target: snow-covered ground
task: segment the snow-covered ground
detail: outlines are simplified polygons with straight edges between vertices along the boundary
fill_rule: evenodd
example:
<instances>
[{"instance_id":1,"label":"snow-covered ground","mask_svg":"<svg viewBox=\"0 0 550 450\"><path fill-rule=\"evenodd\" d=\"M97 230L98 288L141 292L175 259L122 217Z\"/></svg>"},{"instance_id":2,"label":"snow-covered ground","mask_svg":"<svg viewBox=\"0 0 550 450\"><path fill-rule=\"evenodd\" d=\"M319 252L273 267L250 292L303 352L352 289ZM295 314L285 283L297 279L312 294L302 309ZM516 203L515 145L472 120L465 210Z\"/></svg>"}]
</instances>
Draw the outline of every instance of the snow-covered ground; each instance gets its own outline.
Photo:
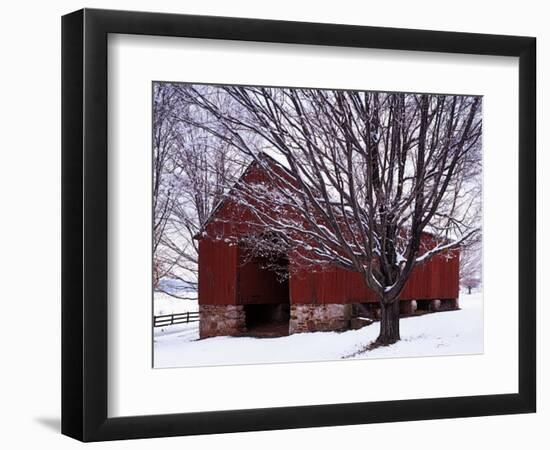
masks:
<instances>
[{"instance_id":1,"label":"snow-covered ground","mask_svg":"<svg viewBox=\"0 0 550 450\"><path fill-rule=\"evenodd\" d=\"M156 329L154 333L154 364L155 368L291 362L333 360L345 358L374 358L474 354L483 352L483 309L482 296L479 292L471 295L462 295L460 299L460 310L430 314L401 319L401 341L391 346L378 348L370 351L361 351L378 336L379 325L377 322L361 329L342 332L327 332L305 333L275 338L232 337L215 337L198 341L198 323L167 327L163 330Z\"/></svg>"}]
</instances>

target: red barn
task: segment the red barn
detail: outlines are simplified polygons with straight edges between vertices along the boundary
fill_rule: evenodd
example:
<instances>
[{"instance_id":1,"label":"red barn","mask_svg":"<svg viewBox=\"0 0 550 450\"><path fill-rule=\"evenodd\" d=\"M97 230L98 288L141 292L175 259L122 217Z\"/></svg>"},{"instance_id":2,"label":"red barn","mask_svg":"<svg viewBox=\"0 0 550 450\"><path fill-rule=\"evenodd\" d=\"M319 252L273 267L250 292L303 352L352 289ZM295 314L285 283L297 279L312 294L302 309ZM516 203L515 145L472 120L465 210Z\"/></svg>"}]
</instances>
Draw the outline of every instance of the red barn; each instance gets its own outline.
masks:
<instances>
[{"instance_id":1,"label":"red barn","mask_svg":"<svg viewBox=\"0 0 550 450\"><path fill-rule=\"evenodd\" d=\"M316 272L304 267L290 255L280 255L277 264L279 273L267 268L268 264L260 257L250 258L238 239L250 232L250 226L243 225L249 212L228 197L217 206L201 232L196 237L199 241L199 292L200 334L201 338L220 335L240 335L248 333L259 335L282 335L299 332L314 331L345 330L358 324L357 316L376 318L379 313L377 296L365 284L360 273L336 267L326 267ZM413 314L417 308L427 310L446 310L458 308L459 280L459 250L453 250L451 254L437 255L424 264L415 268L400 296L401 314ZM266 173L258 164L252 162L240 179L248 183L268 180ZM288 276L280 277L281 268L288 270ZM426 233L422 240L429 243L431 236Z\"/></svg>"}]
</instances>

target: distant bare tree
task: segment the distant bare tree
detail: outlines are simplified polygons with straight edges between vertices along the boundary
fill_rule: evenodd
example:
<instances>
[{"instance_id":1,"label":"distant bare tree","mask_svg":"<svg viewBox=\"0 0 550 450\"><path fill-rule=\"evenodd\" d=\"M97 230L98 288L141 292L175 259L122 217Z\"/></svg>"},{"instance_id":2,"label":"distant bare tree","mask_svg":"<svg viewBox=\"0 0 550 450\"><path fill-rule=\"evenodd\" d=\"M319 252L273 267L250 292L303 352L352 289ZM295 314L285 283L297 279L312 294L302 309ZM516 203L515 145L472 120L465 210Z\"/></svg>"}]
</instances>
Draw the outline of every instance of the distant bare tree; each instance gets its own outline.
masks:
<instances>
[{"instance_id":1,"label":"distant bare tree","mask_svg":"<svg viewBox=\"0 0 550 450\"><path fill-rule=\"evenodd\" d=\"M269 173L272 182L241 185L236 199L254 212L253 222L261 224L270 231L260 246L263 252L285 248L301 261L315 267L332 264L361 273L367 286L378 294L381 310L381 325L377 344L388 345L400 339L398 298L413 269L438 254L444 254L475 239L479 231L480 202L470 194L481 155L481 101L479 97L251 87L219 87L215 97L224 92L241 109L221 108L213 98L213 90L190 85L179 88L186 100L217 118L214 124L188 123L210 132L253 159ZM279 165L258 153L258 145L249 145L250 134L255 134ZM421 245L421 234L430 232L434 240L428 248Z\"/></svg>"},{"instance_id":2,"label":"distant bare tree","mask_svg":"<svg viewBox=\"0 0 550 450\"><path fill-rule=\"evenodd\" d=\"M482 264L481 243L477 242L462 249L460 256L460 285L468 291L468 294L471 294L472 290L480 287L482 279Z\"/></svg>"}]
</instances>

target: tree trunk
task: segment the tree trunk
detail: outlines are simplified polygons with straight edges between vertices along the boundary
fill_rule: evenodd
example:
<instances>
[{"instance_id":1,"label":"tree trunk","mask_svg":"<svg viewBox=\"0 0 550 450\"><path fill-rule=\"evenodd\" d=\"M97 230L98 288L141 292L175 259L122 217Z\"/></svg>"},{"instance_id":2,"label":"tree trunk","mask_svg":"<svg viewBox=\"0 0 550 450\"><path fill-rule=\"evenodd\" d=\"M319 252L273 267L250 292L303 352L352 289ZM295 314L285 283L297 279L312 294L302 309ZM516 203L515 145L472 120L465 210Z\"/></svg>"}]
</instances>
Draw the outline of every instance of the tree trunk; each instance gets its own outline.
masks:
<instances>
[{"instance_id":1,"label":"tree trunk","mask_svg":"<svg viewBox=\"0 0 550 450\"><path fill-rule=\"evenodd\" d=\"M400 340L399 319L399 300L395 300L387 305L384 301L381 301L381 310L380 333L376 341L377 344L382 345L390 345Z\"/></svg>"}]
</instances>

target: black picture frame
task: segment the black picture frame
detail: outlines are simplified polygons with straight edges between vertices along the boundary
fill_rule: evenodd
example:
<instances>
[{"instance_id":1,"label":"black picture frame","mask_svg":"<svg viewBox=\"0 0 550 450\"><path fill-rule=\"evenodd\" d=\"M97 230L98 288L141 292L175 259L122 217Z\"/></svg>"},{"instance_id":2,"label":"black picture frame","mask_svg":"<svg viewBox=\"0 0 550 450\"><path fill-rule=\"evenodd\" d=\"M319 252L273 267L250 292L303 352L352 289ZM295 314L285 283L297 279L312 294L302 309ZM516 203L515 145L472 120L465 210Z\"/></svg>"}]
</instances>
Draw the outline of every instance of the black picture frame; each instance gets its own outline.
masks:
<instances>
[{"instance_id":1,"label":"black picture frame","mask_svg":"<svg viewBox=\"0 0 550 450\"><path fill-rule=\"evenodd\" d=\"M536 38L528 37L447 32L234 18L84 9L62 17L62 433L83 441L91 441L356 424L535 412L536 404L536 97ZM519 291L519 379L518 393L491 395L287 407L109 418L107 414L108 387L107 372L107 236L107 38L109 33L319 45L519 57Z\"/></svg>"}]
</instances>

